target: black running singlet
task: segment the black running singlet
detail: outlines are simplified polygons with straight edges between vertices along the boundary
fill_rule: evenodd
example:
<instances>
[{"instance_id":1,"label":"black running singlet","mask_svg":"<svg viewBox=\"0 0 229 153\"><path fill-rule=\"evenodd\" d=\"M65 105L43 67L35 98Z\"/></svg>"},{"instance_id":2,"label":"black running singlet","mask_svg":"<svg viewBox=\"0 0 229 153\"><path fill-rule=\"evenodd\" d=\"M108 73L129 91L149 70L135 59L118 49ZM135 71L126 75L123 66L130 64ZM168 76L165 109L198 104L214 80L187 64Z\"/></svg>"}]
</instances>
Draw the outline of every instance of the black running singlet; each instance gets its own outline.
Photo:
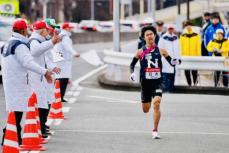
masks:
<instances>
[{"instance_id":1,"label":"black running singlet","mask_svg":"<svg viewBox=\"0 0 229 153\"><path fill-rule=\"evenodd\" d=\"M160 52L158 47L155 47L154 50L153 50L144 56L140 61L140 78L143 79L147 79L154 80L159 79L161 78L162 64ZM143 52L147 50L146 47L143 47Z\"/></svg>"}]
</instances>

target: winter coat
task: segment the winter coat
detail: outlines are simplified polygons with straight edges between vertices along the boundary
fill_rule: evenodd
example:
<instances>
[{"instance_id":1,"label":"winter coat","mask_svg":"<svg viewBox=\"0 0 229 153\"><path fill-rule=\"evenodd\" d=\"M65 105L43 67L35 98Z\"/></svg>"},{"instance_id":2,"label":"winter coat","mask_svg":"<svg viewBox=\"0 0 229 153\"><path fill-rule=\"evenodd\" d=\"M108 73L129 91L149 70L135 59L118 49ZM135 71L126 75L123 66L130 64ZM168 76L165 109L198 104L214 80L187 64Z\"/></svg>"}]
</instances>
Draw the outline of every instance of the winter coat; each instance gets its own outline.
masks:
<instances>
[{"instance_id":1,"label":"winter coat","mask_svg":"<svg viewBox=\"0 0 229 153\"><path fill-rule=\"evenodd\" d=\"M28 99L31 95L31 89L28 83L28 70L29 70L42 76L46 73L46 69L41 67L36 63L34 61L29 49L26 45L22 44L15 49L15 53L9 55L5 57L3 55L7 48L7 45L5 45L3 53L1 57L2 59L2 67L3 85L5 96L6 106L6 110L9 111L18 111L22 112L27 111L28 105ZM21 35L17 33L13 33L13 35L10 39L9 42L12 40L20 40L21 42L28 43L28 39L22 35Z\"/></svg>"},{"instance_id":2,"label":"winter coat","mask_svg":"<svg viewBox=\"0 0 229 153\"><path fill-rule=\"evenodd\" d=\"M62 69L61 73L56 75L56 78L72 78L72 60L73 56L77 55L77 53L73 48L73 44L71 38L70 39L71 33L65 30L62 30L60 34L62 37L62 41L59 43L55 45L55 51L63 57L63 60L56 63L58 65L56 66Z\"/></svg>"},{"instance_id":3,"label":"winter coat","mask_svg":"<svg viewBox=\"0 0 229 153\"><path fill-rule=\"evenodd\" d=\"M229 40L227 39L220 40L214 39L213 40L209 42L207 48L209 52L214 52L215 49L222 51L222 53L218 54L220 53L216 53L216 56L220 56L227 57L229 56Z\"/></svg>"},{"instance_id":4,"label":"winter coat","mask_svg":"<svg viewBox=\"0 0 229 153\"><path fill-rule=\"evenodd\" d=\"M181 56L201 56L201 41L200 37L201 38L199 34L192 32L189 33L185 30L183 34L180 37Z\"/></svg>"},{"instance_id":5,"label":"winter coat","mask_svg":"<svg viewBox=\"0 0 229 153\"><path fill-rule=\"evenodd\" d=\"M55 81L52 82L54 83L49 84L51 83L47 83L46 79L45 81L46 97L49 104L52 104L55 100L55 96L54 91L55 93L55 87L54 85ZM51 52L52 50L48 51L45 54L45 58L46 64L48 69L51 70L56 67L56 65L53 61L53 56Z\"/></svg>"},{"instance_id":6,"label":"winter coat","mask_svg":"<svg viewBox=\"0 0 229 153\"><path fill-rule=\"evenodd\" d=\"M204 42L206 49L208 44L208 43L215 38L215 34L217 29L222 29L224 32L225 34L225 30L222 24L220 23L219 23L215 25L213 24L212 24L209 26L208 27L205 31L204 36Z\"/></svg>"},{"instance_id":7,"label":"winter coat","mask_svg":"<svg viewBox=\"0 0 229 153\"><path fill-rule=\"evenodd\" d=\"M39 34L35 32L33 32L30 38L30 50L33 57L36 63L38 63L41 67L46 68L45 53L46 52L48 52L54 46L51 40L47 40ZM46 84L45 81L44 77L36 73L32 72L30 72L29 75L29 81L34 92L37 94L38 108L41 108L48 109L48 104L46 95L45 84Z\"/></svg>"},{"instance_id":8,"label":"winter coat","mask_svg":"<svg viewBox=\"0 0 229 153\"><path fill-rule=\"evenodd\" d=\"M169 33L165 33L160 39L158 45L158 47L166 50L171 57L172 59L176 59L179 60L180 58L180 51L179 40L178 36L174 35L175 34L170 35ZM175 72L174 70L174 66L173 68L163 56L162 59L162 72L165 73L173 73Z\"/></svg>"}]
</instances>

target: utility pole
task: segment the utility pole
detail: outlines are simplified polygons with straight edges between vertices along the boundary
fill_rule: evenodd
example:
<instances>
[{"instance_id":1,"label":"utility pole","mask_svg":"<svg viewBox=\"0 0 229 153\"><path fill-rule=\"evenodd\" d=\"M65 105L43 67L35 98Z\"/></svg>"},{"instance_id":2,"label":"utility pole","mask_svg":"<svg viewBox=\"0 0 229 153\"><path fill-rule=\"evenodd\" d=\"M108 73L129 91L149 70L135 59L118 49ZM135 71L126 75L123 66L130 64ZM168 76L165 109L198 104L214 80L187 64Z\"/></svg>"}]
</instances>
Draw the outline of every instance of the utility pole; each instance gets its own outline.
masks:
<instances>
[{"instance_id":1,"label":"utility pole","mask_svg":"<svg viewBox=\"0 0 229 153\"><path fill-rule=\"evenodd\" d=\"M187 2L187 20L190 20L190 0L186 0Z\"/></svg>"},{"instance_id":2,"label":"utility pole","mask_svg":"<svg viewBox=\"0 0 229 153\"><path fill-rule=\"evenodd\" d=\"M47 2L48 4L49 0L44 0L43 3L43 19L46 19L47 17Z\"/></svg>"},{"instance_id":3,"label":"utility pole","mask_svg":"<svg viewBox=\"0 0 229 153\"><path fill-rule=\"evenodd\" d=\"M94 0L91 0L91 20L94 20L95 19L95 15L94 12L95 14L95 9Z\"/></svg>"},{"instance_id":4,"label":"utility pole","mask_svg":"<svg viewBox=\"0 0 229 153\"><path fill-rule=\"evenodd\" d=\"M147 3L147 8L148 16L152 16L151 13L152 13L151 4L151 0L148 0Z\"/></svg>"},{"instance_id":5,"label":"utility pole","mask_svg":"<svg viewBox=\"0 0 229 153\"><path fill-rule=\"evenodd\" d=\"M177 0L178 11L178 15L182 14L181 13L181 4L180 0Z\"/></svg>"},{"instance_id":6,"label":"utility pole","mask_svg":"<svg viewBox=\"0 0 229 153\"><path fill-rule=\"evenodd\" d=\"M140 0L140 18L143 19L144 9L144 0Z\"/></svg>"},{"instance_id":7,"label":"utility pole","mask_svg":"<svg viewBox=\"0 0 229 153\"><path fill-rule=\"evenodd\" d=\"M129 16L132 16L133 14L133 0L131 0L130 4L129 5Z\"/></svg>"},{"instance_id":8,"label":"utility pole","mask_svg":"<svg viewBox=\"0 0 229 153\"><path fill-rule=\"evenodd\" d=\"M125 3L123 2L121 2L121 19L124 20L125 18Z\"/></svg>"},{"instance_id":9,"label":"utility pole","mask_svg":"<svg viewBox=\"0 0 229 153\"><path fill-rule=\"evenodd\" d=\"M154 13L156 13L155 9L156 11L156 7L155 4L156 6L155 0L152 0L151 3L151 8L152 6L151 11L151 15L154 21L156 21L156 14Z\"/></svg>"},{"instance_id":10,"label":"utility pole","mask_svg":"<svg viewBox=\"0 0 229 153\"><path fill-rule=\"evenodd\" d=\"M119 22L120 16L119 18L120 14L119 16L120 12L120 0L113 0L113 20L114 24L113 39L114 51L119 51L119 52L121 51L120 44L120 20Z\"/></svg>"}]
</instances>

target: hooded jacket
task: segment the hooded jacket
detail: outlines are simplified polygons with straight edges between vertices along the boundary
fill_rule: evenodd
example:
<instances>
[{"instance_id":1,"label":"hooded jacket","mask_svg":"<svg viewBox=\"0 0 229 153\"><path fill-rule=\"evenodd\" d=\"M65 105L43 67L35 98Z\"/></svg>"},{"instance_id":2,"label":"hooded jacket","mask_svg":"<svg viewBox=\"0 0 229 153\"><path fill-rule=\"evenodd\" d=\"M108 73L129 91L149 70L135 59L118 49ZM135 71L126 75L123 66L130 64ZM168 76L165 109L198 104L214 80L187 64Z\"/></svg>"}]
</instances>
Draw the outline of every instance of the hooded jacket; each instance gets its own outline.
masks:
<instances>
[{"instance_id":1,"label":"hooded jacket","mask_svg":"<svg viewBox=\"0 0 229 153\"><path fill-rule=\"evenodd\" d=\"M217 54L222 56L224 57L228 57L229 55L229 40L227 39L217 40L219 39L214 39L208 43L207 48L209 52L213 53L215 49L219 50L223 53L219 54Z\"/></svg>"},{"instance_id":2,"label":"hooded jacket","mask_svg":"<svg viewBox=\"0 0 229 153\"><path fill-rule=\"evenodd\" d=\"M18 111L22 112L27 111L28 99L32 92L28 82L28 70L29 70L41 76L42 76L46 73L46 69L40 66L36 63L34 61L33 57L32 57L29 49L27 45L21 44L15 49L15 53L7 56L1 56L2 60L3 85L5 94L6 108L7 111ZM10 39L9 42L12 40L19 40L24 43L28 43L28 39L22 35L18 33L13 33L13 35ZM7 49L7 46L5 46L4 49ZM4 55L4 51L3 49L3 53Z\"/></svg>"},{"instance_id":3,"label":"hooded jacket","mask_svg":"<svg viewBox=\"0 0 229 153\"><path fill-rule=\"evenodd\" d=\"M180 52L179 39L177 35L173 34L172 35L168 33L165 33L160 39L158 45L158 47L163 49L167 50L169 55L170 55L172 59L176 59L179 60L180 58ZM173 73L175 72L174 67L172 67L168 61L163 57L162 58L162 72L165 73Z\"/></svg>"}]
</instances>

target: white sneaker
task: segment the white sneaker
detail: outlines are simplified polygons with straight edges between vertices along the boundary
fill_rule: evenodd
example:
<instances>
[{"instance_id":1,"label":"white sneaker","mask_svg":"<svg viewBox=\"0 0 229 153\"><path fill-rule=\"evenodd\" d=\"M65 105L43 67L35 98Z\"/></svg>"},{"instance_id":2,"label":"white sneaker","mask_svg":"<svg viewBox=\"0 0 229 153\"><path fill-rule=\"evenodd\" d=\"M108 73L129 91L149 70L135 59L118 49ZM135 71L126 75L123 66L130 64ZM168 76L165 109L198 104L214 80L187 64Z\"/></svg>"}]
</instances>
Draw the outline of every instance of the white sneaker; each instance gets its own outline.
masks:
<instances>
[{"instance_id":1,"label":"white sneaker","mask_svg":"<svg viewBox=\"0 0 229 153\"><path fill-rule=\"evenodd\" d=\"M157 131L152 131L152 138L155 139L160 139L161 138Z\"/></svg>"}]
</instances>

